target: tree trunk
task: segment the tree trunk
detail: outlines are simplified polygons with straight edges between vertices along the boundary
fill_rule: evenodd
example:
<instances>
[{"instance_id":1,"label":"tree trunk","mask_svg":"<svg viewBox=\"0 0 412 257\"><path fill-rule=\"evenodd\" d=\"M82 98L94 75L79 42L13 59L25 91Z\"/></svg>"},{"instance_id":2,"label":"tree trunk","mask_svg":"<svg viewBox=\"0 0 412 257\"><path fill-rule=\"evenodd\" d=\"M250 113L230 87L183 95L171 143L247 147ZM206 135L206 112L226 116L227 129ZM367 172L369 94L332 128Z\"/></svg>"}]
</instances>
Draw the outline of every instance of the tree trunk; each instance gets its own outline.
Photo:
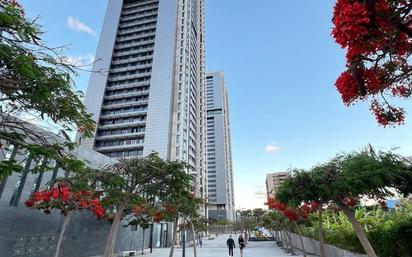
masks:
<instances>
[{"instance_id":1,"label":"tree trunk","mask_svg":"<svg viewBox=\"0 0 412 257\"><path fill-rule=\"evenodd\" d=\"M338 203L336 204L340 207L343 212L347 217L356 233L358 238L364 249L368 257L377 257L377 256L366 235L362 227L358 221L356 219L352 211L343 203Z\"/></svg>"},{"instance_id":2,"label":"tree trunk","mask_svg":"<svg viewBox=\"0 0 412 257\"><path fill-rule=\"evenodd\" d=\"M145 237L145 229L143 229L143 233L142 244L141 255L145 254L144 253L144 249Z\"/></svg>"},{"instance_id":3,"label":"tree trunk","mask_svg":"<svg viewBox=\"0 0 412 257\"><path fill-rule=\"evenodd\" d=\"M172 241L170 250L169 257L173 257L175 246L177 238L177 234L178 220L178 215L177 215L173 225L173 230Z\"/></svg>"},{"instance_id":4,"label":"tree trunk","mask_svg":"<svg viewBox=\"0 0 412 257\"><path fill-rule=\"evenodd\" d=\"M3 179L3 181L0 181L0 200L1 198L1 197L5 188L6 182L7 184L8 176L5 176ZM15 158L18 152L19 147L15 145L14 146L12 152L10 156L9 161L14 161Z\"/></svg>"},{"instance_id":5,"label":"tree trunk","mask_svg":"<svg viewBox=\"0 0 412 257\"><path fill-rule=\"evenodd\" d=\"M194 257L197 257L197 251L196 244L195 231L193 223L191 223L191 230L192 234L193 244Z\"/></svg>"},{"instance_id":6,"label":"tree trunk","mask_svg":"<svg viewBox=\"0 0 412 257\"><path fill-rule=\"evenodd\" d=\"M286 235L290 245L291 251L291 255L296 255L295 252L294 246L293 246L292 242L292 238L290 232L289 233L286 229Z\"/></svg>"},{"instance_id":7,"label":"tree trunk","mask_svg":"<svg viewBox=\"0 0 412 257\"><path fill-rule=\"evenodd\" d=\"M281 229L279 232L279 240L281 245L279 246L283 249L284 249L283 236L283 232Z\"/></svg>"},{"instance_id":8,"label":"tree trunk","mask_svg":"<svg viewBox=\"0 0 412 257\"><path fill-rule=\"evenodd\" d=\"M62 220L61 225L59 231L59 236L58 241L57 243L55 252L54 257L59 257L60 253L60 251L64 235L67 225L69 222L71 218L71 213L69 212L66 216L62 215Z\"/></svg>"},{"instance_id":9,"label":"tree trunk","mask_svg":"<svg viewBox=\"0 0 412 257\"><path fill-rule=\"evenodd\" d=\"M300 241L303 253L303 256L306 257L307 257L307 255L304 244L302 236L301 231L298 224L294 223L299 236Z\"/></svg>"},{"instance_id":10,"label":"tree trunk","mask_svg":"<svg viewBox=\"0 0 412 257\"><path fill-rule=\"evenodd\" d=\"M154 252L153 251L153 238L154 228L154 224L152 223L150 227L150 244L149 242L150 246L150 253Z\"/></svg>"},{"instance_id":11,"label":"tree trunk","mask_svg":"<svg viewBox=\"0 0 412 257\"><path fill-rule=\"evenodd\" d=\"M185 257L186 255L186 224L184 224L185 227L183 231L182 232L182 257Z\"/></svg>"},{"instance_id":12,"label":"tree trunk","mask_svg":"<svg viewBox=\"0 0 412 257\"><path fill-rule=\"evenodd\" d=\"M113 252L117 236L118 229L120 225L123 212L124 212L126 205L127 201L123 201L125 202L121 203L117 211L110 229L109 235L107 241L105 250L104 257L112 257Z\"/></svg>"},{"instance_id":13,"label":"tree trunk","mask_svg":"<svg viewBox=\"0 0 412 257\"><path fill-rule=\"evenodd\" d=\"M324 244L323 226L323 222L322 213L323 212L322 208L322 204L319 204L318 209L318 231L320 255L320 257L326 257L325 253Z\"/></svg>"}]
</instances>

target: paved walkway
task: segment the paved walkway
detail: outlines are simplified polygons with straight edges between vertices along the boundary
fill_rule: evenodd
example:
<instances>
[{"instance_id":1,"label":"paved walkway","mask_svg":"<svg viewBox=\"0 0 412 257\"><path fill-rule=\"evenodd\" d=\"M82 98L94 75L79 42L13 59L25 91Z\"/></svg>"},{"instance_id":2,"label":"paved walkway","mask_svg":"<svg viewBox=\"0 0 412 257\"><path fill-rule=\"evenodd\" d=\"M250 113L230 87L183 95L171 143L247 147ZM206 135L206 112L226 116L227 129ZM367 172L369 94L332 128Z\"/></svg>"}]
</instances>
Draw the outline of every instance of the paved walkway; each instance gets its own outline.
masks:
<instances>
[{"instance_id":1,"label":"paved walkway","mask_svg":"<svg viewBox=\"0 0 412 257\"><path fill-rule=\"evenodd\" d=\"M275 242L249 242L244 250L244 257L286 257L291 255L286 253L281 249L276 246ZM198 248L198 257L224 257L228 256L228 250L226 245L227 235L223 235L213 240L209 240L203 239L203 248ZM154 249L152 254L145 250L145 255L152 257L167 257L169 253L169 248L165 249ZM191 247L186 250L186 257L193 257L193 248ZM176 248L175 252L174 257L182 257L182 251L180 248ZM239 249L236 243L236 247L234 250L234 257L240 257ZM295 255L295 257L300 257L303 255Z\"/></svg>"}]
</instances>

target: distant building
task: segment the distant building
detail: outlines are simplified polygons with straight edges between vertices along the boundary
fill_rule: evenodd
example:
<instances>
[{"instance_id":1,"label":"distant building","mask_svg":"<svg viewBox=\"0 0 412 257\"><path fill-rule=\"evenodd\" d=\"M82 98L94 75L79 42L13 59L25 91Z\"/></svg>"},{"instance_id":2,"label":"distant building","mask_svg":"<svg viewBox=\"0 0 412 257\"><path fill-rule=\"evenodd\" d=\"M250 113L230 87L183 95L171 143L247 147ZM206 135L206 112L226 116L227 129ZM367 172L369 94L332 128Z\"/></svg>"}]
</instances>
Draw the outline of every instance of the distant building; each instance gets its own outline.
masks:
<instances>
[{"instance_id":1,"label":"distant building","mask_svg":"<svg viewBox=\"0 0 412 257\"><path fill-rule=\"evenodd\" d=\"M224 82L224 76L223 72L215 72L206 75L206 117L207 121L206 126L207 168L207 176L208 212L209 218L216 219L224 219L234 221L235 217L234 189L233 182L232 159L228 99L228 94Z\"/></svg>"},{"instance_id":2,"label":"distant building","mask_svg":"<svg viewBox=\"0 0 412 257\"><path fill-rule=\"evenodd\" d=\"M285 180L289 175L289 173L287 172L275 172L277 173L273 173L267 174L266 181L266 186L267 196L273 196L276 192L280 186Z\"/></svg>"}]
</instances>

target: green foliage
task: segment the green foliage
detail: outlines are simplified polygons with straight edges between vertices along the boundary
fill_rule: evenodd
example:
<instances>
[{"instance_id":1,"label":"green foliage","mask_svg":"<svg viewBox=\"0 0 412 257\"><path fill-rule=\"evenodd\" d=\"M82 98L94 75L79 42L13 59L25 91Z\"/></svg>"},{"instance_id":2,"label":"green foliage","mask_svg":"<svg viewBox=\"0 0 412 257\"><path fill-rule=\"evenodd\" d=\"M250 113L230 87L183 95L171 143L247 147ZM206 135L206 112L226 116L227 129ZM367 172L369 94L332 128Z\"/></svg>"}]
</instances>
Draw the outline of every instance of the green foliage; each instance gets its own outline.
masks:
<instances>
[{"instance_id":1,"label":"green foliage","mask_svg":"<svg viewBox=\"0 0 412 257\"><path fill-rule=\"evenodd\" d=\"M335 204L346 214L338 216L339 223L328 218L323 224L340 227L337 229L331 229L325 228L325 237L327 241L347 249L357 251L364 249L370 253L374 251L368 243L363 243L362 248L356 239L354 229L356 230L356 235L363 242L371 241L373 231L378 230L375 235L389 235L393 238L400 231L395 226L387 232L380 225L386 222L376 223L376 217L370 216L363 210L358 210L353 214L350 208L357 197L364 196L376 199L380 199L394 195L389 189L394 189L399 193L406 195L412 193L412 166L411 161L401 156L392 153L380 152L376 153L370 146L368 150L340 155L324 164L319 165L308 171L297 170L284 182L274 197L292 207L297 207L303 202L317 201L322 204ZM379 253L383 251L381 243L371 242L372 247ZM404 231L408 231L408 221L401 226ZM389 237L384 239L390 241ZM312 232L316 232L314 228Z\"/></svg>"},{"instance_id":2,"label":"green foliage","mask_svg":"<svg viewBox=\"0 0 412 257\"><path fill-rule=\"evenodd\" d=\"M361 225L365 228L367 236L379 257L407 257L412 256L412 246L410 243L412 239L412 219L411 204L405 203L403 208L396 210L384 210L380 208L376 208L369 210L363 208L355 210L355 214ZM324 215L323 229L326 242L340 248L355 252L363 253L364 251L350 223L345 215L341 212L336 213L328 210ZM305 236L317 239L317 215L310 215L310 221L304 225L302 231Z\"/></svg>"},{"instance_id":3,"label":"green foliage","mask_svg":"<svg viewBox=\"0 0 412 257\"><path fill-rule=\"evenodd\" d=\"M268 213L267 211L260 208L256 208L258 209L243 210L240 214L241 215L240 226L242 230L249 231L255 231L257 227L261 227L263 226L265 222L265 218Z\"/></svg>"},{"instance_id":4,"label":"green foliage","mask_svg":"<svg viewBox=\"0 0 412 257\"><path fill-rule=\"evenodd\" d=\"M76 75L76 67L65 62L65 58L62 54L62 48L50 48L43 43L40 37L42 33L39 26L36 22L27 19L21 6L14 1L0 0L0 7L0 139L18 146L21 152L27 152L36 165L46 159L54 159L60 166L68 171L72 168L78 169L78 163L73 163L75 158L66 152L74 147L67 137L68 133L75 131L76 127L80 128L85 136L91 136L95 126L91 114L87 113L82 101L83 95L75 90L72 78ZM28 115L60 130L63 137L57 139L57 136L53 138L43 131L20 118ZM13 162L0 161L0 180L12 172L22 172ZM46 164L32 171L48 170Z\"/></svg>"},{"instance_id":5,"label":"green foliage","mask_svg":"<svg viewBox=\"0 0 412 257\"><path fill-rule=\"evenodd\" d=\"M360 195L366 195L372 197L378 197L391 196L392 192L388 191L388 187L393 188L405 195L412 193L412 165L410 161L396 154L382 152L376 153L371 149L367 151L357 152L345 155L341 155L322 165L317 166L309 171L295 171L282 185L276 194L276 198L292 206L297 206L303 201L317 201L323 203L330 201L341 202L348 197L357 197Z\"/></svg>"},{"instance_id":6,"label":"green foliage","mask_svg":"<svg viewBox=\"0 0 412 257\"><path fill-rule=\"evenodd\" d=\"M207 231L208 227L208 220L203 217L199 216L199 217L194 218L190 221L192 222L194 226L195 232L202 232Z\"/></svg>"},{"instance_id":7,"label":"green foliage","mask_svg":"<svg viewBox=\"0 0 412 257\"><path fill-rule=\"evenodd\" d=\"M189 218L197 218L198 211L202 202L201 199L197 198L190 192L192 177L187 174L187 164L180 161L174 161L164 160L159 157L157 153L153 153L144 158L124 159L102 171L88 171L80 173L76 176L89 183L98 185L100 191L103 197L102 202L107 210L118 209L123 203L126 207L123 216L134 215L134 218L130 219L131 224L145 224L155 212L164 211L166 206L174 211L165 212L165 219L172 222L178 214ZM139 211L138 215L135 210L138 205Z\"/></svg>"}]
</instances>

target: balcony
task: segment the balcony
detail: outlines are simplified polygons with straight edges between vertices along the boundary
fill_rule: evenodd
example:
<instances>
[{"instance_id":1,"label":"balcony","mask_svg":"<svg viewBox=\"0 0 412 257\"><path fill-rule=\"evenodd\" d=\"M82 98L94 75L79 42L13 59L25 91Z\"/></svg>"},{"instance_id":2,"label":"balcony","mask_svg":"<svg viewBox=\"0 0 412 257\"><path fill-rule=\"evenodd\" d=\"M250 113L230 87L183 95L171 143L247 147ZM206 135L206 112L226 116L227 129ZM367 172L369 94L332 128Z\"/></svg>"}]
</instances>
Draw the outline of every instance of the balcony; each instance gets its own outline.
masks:
<instances>
[{"instance_id":1,"label":"balcony","mask_svg":"<svg viewBox=\"0 0 412 257\"><path fill-rule=\"evenodd\" d=\"M152 18L141 20L136 21L128 23L123 23L119 24L119 28L125 28L135 26L142 25L148 23L155 22L157 21L157 17L153 17L155 18ZM149 16L149 17L153 15L153 14L149 15L146 15L146 17ZM141 18L145 18L143 17L139 17L139 19Z\"/></svg>"},{"instance_id":2,"label":"balcony","mask_svg":"<svg viewBox=\"0 0 412 257\"><path fill-rule=\"evenodd\" d=\"M124 98L128 98L137 96L148 95L150 90L145 90L143 91L131 92L127 93L115 94L117 95L104 96L104 100L120 99Z\"/></svg>"},{"instance_id":3,"label":"balcony","mask_svg":"<svg viewBox=\"0 0 412 257\"><path fill-rule=\"evenodd\" d=\"M111 63L111 65L117 65L122 64L131 63L139 61L152 60L153 58L153 54L151 54L149 55L143 56L135 58L130 58L122 60L113 60Z\"/></svg>"},{"instance_id":4,"label":"balcony","mask_svg":"<svg viewBox=\"0 0 412 257\"><path fill-rule=\"evenodd\" d=\"M147 107L146 109L137 111L129 112L117 113L115 114L101 115L100 119L103 120L108 119L119 118L136 117L137 117L148 114L147 113Z\"/></svg>"},{"instance_id":5,"label":"balcony","mask_svg":"<svg viewBox=\"0 0 412 257\"><path fill-rule=\"evenodd\" d=\"M117 53L113 53L113 57L120 57L129 56L135 54L144 53L152 51L154 51L154 47L153 46L151 47L143 48L141 49L133 50Z\"/></svg>"},{"instance_id":6,"label":"balcony","mask_svg":"<svg viewBox=\"0 0 412 257\"><path fill-rule=\"evenodd\" d=\"M129 150L134 149L141 148L144 146L144 142L140 143L132 144L127 145L127 144L113 146L95 147L95 150L101 152L106 152L116 150Z\"/></svg>"},{"instance_id":7,"label":"balcony","mask_svg":"<svg viewBox=\"0 0 412 257\"><path fill-rule=\"evenodd\" d=\"M157 13L158 5L156 4L152 4L149 6L140 8L132 9L127 10L127 9L122 11L121 16L132 14L137 14L135 15L144 14L142 15L146 14L145 12L149 13L150 10L151 12L150 13Z\"/></svg>"},{"instance_id":8,"label":"balcony","mask_svg":"<svg viewBox=\"0 0 412 257\"><path fill-rule=\"evenodd\" d=\"M147 39L149 40L144 40L136 42L132 42L124 44L115 44L115 45L114 49L119 50L128 48L141 45L149 44L153 44L155 43L155 39Z\"/></svg>"},{"instance_id":9,"label":"balcony","mask_svg":"<svg viewBox=\"0 0 412 257\"><path fill-rule=\"evenodd\" d=\"M141 131L143 132L130 133L126 134L116 134L112 135L98 136L96 137L96 141L98 140L102 140L119 139L125 139L136 138L134 137L139 136L143 137L145 135L145 131Z\"/></svg>"},{"instance_id":10,"label":"balcony","mask_svg":"<svg viewBox=\"0 0 412 257\"><path fill-rule=\"evenodd\" d=\"M146 104L148 104L148 100L143 100L141 101L129 102L117 104L113 104L105 105L102 106L102 110L109 110L121 108L128 107L138 106Z\"/></svg>"},{"instance_id":11,"label":"balcony","mask_svg":"<svg viewBox=\"0 0 412 257\"><path fill-rule=\"evenodd\" d=\"M132 33L145 31L146 30L156 29L156 25L152 25L150 26L144 27L132 29L120 31L120 29L117 34L119 36L120 36Z\"/></svg>"},{"instance_id":12,"label":"balcony","mask_svg":"<svg viewBox=\"0 0 412 257\"><path fill-rule=\"evenodd\" d=\"M127 80L136 79L140 78L149 77L151 76L151 72L147 72L143 73L137 73L132 75L128 75L115 77L110 78L109 76L108 80L110 82L115 82Z\"/></svg>"},{"instance_id":13,"label":"balcony","mask_svg":"<svg viewBox=\"0 0 412 257\"><path fill-rule=\"evenodd\" d=\"M110 73L118 73L123 72L134 71L139 69L152 68L152 64L150 62L149 64L145 64L139 65L131 66L120 68L112 68L110 69Z\"/></svg>"},{"instance_id":14,"label":"balcony","mask_svg":"<svg viewBox=\"0 0 412 257\"><path fill-rule=\"evenodd\" d=\"M138 125L144 125L146 124L146 120L142 120L142 121L129 122L125 123L112 124L104 125L99 125L98 128L99 130L112 129L125 128Z\"/></svg>"},{"instance_id":15,"label":"balcony","mask_svg":"<svg viewBox=\"0 0 412 257\"><path fill-rule=\"evenodd\" d=\"M142 82L136 82L122 85L110 86L106 87L106 91L112 91L116 90L125 89L141 87L146 86L150 86L150 82L149 81L146 81Z\"/></svg>"}]
</instances>

